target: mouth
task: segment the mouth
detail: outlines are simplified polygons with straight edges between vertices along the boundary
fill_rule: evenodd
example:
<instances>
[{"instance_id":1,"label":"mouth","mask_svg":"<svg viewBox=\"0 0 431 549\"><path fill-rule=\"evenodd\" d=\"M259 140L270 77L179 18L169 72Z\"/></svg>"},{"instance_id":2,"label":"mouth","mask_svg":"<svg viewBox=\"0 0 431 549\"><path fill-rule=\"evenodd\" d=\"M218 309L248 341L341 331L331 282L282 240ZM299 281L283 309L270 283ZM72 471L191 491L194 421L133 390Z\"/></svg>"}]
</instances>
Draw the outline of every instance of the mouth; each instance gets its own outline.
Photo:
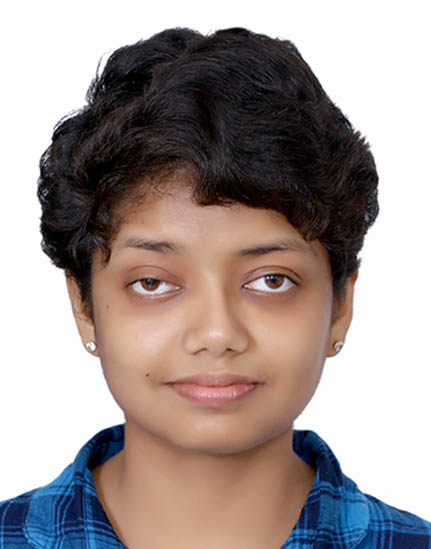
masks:
<instances>
[{"instance_id":1,"label":"mouth","mask_svg":"<svg viewBox=\"0 0 431 549\"><path fill-rule=\"evenodd\" d=\"M238 402L246 397L256 390L259 385L255 383L247 384L234 384L222 386L205 386L194 384L175 383L167 385L171 388L180 396L192 402L211 407L219 407Z\"/></svg>"},{"instance_id":2,"label":"mouth","mask_svg":"<svg viewBox=\"0 0 431 549\"><path fill-rule=\"evenodd\" d=\"M167 383L170 384L177 384L198 385L208 387L224 387L232 385L257 384L260 382L250 377L227 373L206 373L195 375L178 379Z\"/></svg>"},{"instance_id":3,"label":"mouth","mask_svg":"<svg viewBox=\"0 0 431 549\"><path fill-rule=\"evenodd\" d=\"M236 375L228 373L220 374L214 374L209 373L185 377L165 384L173 389L179 396L197 404L213 408L220 407L235 403L247 397L256 390L257 387L264 384L249 377Z\"/></svg>"}]
</instances>

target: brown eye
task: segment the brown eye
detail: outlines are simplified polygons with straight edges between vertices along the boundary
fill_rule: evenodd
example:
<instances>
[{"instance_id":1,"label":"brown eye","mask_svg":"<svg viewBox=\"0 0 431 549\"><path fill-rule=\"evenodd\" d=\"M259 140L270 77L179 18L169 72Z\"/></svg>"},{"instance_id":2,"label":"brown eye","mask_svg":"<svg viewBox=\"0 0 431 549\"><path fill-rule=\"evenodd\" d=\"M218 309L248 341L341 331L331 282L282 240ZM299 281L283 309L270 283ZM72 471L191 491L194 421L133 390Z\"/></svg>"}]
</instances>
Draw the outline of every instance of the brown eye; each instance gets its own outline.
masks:
<instances>
[{"instance_id":1,"label":"brown eye","mask_svg":"<svg viewBox=\"0 0 431 549\"><path fill-rule=\"evenodd\" d=\"M269 288L274 289L278 289L283 286L284 281L284 277L283 277L279 275L271 274L273 275L269 275L265 276L265 282L268 286Z\"/></svg>"},{"instance_id":2,"label":"brown eye","mask_svg":"<svg viewBox=\"0 0 431 549\"><path fill-rule=\"evenodd\" d=\"M283 293L289 290L294 284L287 275L285 275L278 273L270 273L270 274L262 276L247 284L249 286L254 285L254 288L251 288L262 292L271 293Z\"/></svg>"},{"instance_id":3,"label":"brown eye","mask_svg":"<svg viewBox=\"0 0 431 549\"><path fill-rule=\"evenodd\" d=\"M141 286L145 289L149 291L152 291L156 289L160 286L161 281L156 279L150 278L145 278L147 279L142 279L138 281Z\"/></svg>"},{"instance_id":4,"label":"brown eye","mask_svg":"<svg viewBox=\"0 0 431 549\"><path fill-rule=\"evenodd\" d=\"M136 293L140 295L159 295L167 292L162 290L168 290L171 285L168 282L153 278L143 278L145 279L140 279L134 282L131 286Z\"/></svg>"}]
</instances>

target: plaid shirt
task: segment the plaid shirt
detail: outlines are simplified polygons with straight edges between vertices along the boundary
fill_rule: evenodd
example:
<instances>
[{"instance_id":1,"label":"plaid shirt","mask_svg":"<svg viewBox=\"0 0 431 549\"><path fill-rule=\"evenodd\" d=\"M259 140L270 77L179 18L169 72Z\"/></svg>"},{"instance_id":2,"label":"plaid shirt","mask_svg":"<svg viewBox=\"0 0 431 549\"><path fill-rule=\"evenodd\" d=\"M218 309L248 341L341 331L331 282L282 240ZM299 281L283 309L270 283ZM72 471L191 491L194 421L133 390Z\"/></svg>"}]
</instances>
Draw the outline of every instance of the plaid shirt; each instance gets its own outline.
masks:
<instances>
[{"instance_id":1,"label":"plaid shirt","mask_svg":"<svg viewBox=\"0 0 431 549\"><path fill-rule=\"evenodd\" d=\"M314 483L296 525L281 549L325 548L374 549L431 549L431 524L410 513L396 509L371 496L362 493L354 482L344 475L337 460L327 444L312 430L294 430L293 448L299 456L317 471ZM33 548L48 549L69 549L82 548L93 549L124 548L109 522L98 499L90 470L122 449L124 442L124 427L119 425L100 432L81 449L73 463L66 468L58 478L46 486L0 503L0 548L15 549Z\"/></svg>"}]
</instances>

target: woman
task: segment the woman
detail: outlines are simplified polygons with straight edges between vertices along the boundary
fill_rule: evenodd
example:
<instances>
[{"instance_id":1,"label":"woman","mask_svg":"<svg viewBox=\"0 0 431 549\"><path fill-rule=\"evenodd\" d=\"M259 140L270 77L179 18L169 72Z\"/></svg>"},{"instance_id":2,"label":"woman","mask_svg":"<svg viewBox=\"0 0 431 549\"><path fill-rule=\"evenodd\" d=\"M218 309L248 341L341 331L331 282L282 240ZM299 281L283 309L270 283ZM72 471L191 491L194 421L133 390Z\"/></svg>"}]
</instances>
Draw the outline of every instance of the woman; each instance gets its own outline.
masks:
<instances>
[{"instance_id":1,"label":"woman","mask_svg":"<svg viewBox=\"0 0 431 549\"><path fill-rule=\"evenodd\" d=\"M431 523L362 493L353 481L344 475L330 447L314 432L293 430L293 422L306 407L318 386L325 359L341 351L351 322L353 297L363 239L378 214L376 168L368 145L329 98L293 44L240 29L220 31L206 37L187 29L171 29L134 45L116 50L90 88L86 107L57 125L51 146L42 157L39 190L42 212L43 249L57 266L64 269L76 323L85 349L100 359L108 386L125 415L125 424L100 432L81 449L76 459L52 484L0 504L0 547L206 547L210 548L331 547L430 547Z\"/></svg>"}]
</instances>

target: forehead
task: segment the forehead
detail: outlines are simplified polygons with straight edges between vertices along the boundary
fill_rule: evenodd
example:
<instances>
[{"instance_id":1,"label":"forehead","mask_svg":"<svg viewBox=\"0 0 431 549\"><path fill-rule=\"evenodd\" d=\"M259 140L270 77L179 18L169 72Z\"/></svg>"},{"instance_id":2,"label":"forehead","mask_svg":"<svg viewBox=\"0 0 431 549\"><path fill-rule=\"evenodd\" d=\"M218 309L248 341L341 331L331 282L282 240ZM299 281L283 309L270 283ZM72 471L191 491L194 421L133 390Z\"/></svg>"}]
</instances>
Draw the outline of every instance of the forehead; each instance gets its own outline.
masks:
<instances>
[{"instance_id":1,"label":"forehead","mask_svg":"<svg viewBox=\"0 0 431 549\"><path fill-rule=\"evenodd\" d=\"M152 192L123 211L121 218L121 225L111 246L112 258L131 248L149 249L179 256L197 253L201 256L208 254L215 255L219 253L239 257L258 255L259 247L264 248L277 243L282 247L310 256L326 256L326 251L318 241L309 242L292 226L282 214L273 210L258 208L252 208L242 204L200 206L192 200L192 185L176 185L167 186L162 192Z\"/></svg>"}]
</instances>

